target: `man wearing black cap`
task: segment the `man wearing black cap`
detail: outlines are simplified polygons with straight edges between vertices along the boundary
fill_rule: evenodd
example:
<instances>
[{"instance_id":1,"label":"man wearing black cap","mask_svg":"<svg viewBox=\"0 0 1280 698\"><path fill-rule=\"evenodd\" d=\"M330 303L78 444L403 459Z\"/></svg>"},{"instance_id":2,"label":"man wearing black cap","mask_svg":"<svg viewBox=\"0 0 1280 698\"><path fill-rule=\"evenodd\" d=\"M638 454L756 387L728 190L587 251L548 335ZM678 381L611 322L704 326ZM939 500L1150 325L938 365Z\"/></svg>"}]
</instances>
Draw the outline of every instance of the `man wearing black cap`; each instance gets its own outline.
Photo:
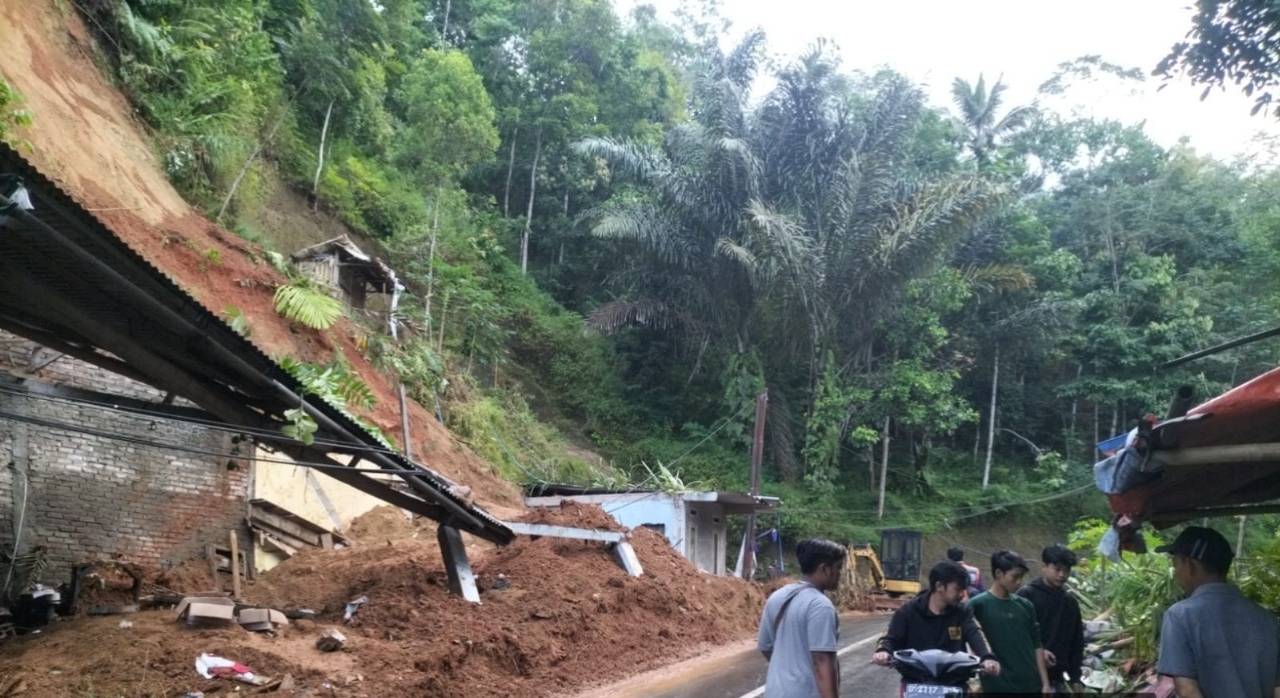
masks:
<instances>
[{"instance_id":1,"label":"man wearing black cap","mask_svg":"<svg viewBox=\"0 0 1280 698\"><path fill-rule=\"evenodd\" d=\"M1234 554L1225 538L1213 529L1191 526L1183 530L1173 543L1157 547L1156 551L1171 554L1175 581L1188 596L1168 609L1163 618L1157 667L1159 673L1172 678L1179 698L1280 698L1280 624L1274 615L1243 597L1235 586L1225 583Z\"/></svg>"}]
</instances>

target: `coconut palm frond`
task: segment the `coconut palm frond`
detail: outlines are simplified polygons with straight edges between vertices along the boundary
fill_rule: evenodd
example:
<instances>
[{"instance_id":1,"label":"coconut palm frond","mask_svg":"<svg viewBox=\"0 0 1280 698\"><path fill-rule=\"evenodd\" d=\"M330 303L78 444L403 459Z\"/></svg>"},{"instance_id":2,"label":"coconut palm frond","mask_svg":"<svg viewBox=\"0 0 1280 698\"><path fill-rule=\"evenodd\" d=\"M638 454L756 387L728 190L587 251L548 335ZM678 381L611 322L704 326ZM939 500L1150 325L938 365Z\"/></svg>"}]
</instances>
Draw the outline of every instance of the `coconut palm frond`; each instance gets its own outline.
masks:
<instances>
[{"instance_id":1,"label":"coconut palm frond","mask_svg":"<svg viewBox=\"0 0 1280 698\"><path fill-rule=\"evenodd\" d=\"M646 181L655 176L661 167L661 155L648 145L608 138L589 138L574 143L572 147L577 154L602 159L615 170L640 181Z\"/></svg>"},{"instance_id":2,"label":"coconut palm frond","mask_svg":"<svg viewBox=\"0 0 1280 698\"><path fill-rule=\"evenodd\" d=\"M758 270L760 263L751 251L726 237L720 237L715 244L716 254L737 263L750 274L754 275Z\"/></svg>"},{"instance_id":3,"label":"coconut palm frond","mask_svg":"<svg viewBox=\"0 0 1280 698\"><path fill-rule=\"evenodd\" d=\"M795 445L795 419L785 393L777 385L769 385L769 397L766 426L771 458L784 482L793 483L797 480L801 472L801 467Z\"/></svg>"},{"instance_id":4,"label":"coconut palm frond","mask_svg":"<svg viewBox=\"0 0 1280 698\"><path fill-rule=\"evenodd\" d=\"M1003 291L1026 290L1034 287L1035 279L1023 266L1011 264L990 264L982 266L971 266L964 269L962 273L964 281L974 290L984 293L997 293Z\"/></svg>"},{"instance_id":5,"label":"coconut palm frond","mask_svg":"<svg viewBox=\"0 0 1280 698\"><path fill-rule=\"evenodd\" d=\"M592 311L584 321L587 333L612 334L631 326L645 326L664 328L668 326L672 318L672 314L666 304L650 297L632 300L617 300L606 303Z\"/></svg>"}]
</instances>

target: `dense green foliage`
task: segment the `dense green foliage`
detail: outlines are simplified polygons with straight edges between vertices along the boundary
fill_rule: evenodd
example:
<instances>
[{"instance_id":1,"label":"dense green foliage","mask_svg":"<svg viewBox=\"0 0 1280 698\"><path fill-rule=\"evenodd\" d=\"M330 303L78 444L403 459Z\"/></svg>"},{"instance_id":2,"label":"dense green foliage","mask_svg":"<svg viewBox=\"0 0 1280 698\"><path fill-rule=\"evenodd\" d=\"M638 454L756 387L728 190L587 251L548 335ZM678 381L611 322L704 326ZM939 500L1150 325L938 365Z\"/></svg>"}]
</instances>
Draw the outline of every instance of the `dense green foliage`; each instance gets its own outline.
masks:
<instances>
[{"instance_id":1,"label":"dense green foliage","mask_svg":"<svg viewBox=\"0 0 1280 698\"><path fill-rule=\"evenodd\" d=\"M1101 503L1090 488L1093 444L1164 408L1176 385L1191 384L1203 398L1274 366L1274 345L1251 345L1165 372L1159 365L1186 352L1276 324L1280 289L1279 174L1155 144L1139 126L1075 118L1003 103L1004 85L956 79L954 111L927 106L921 88L889 70L867 75L842 69L836 47L820 42L797 59L766 69L763 33L725 47L713 11L664 26L649 7L620 19L606 0L190 0L99 0L83 6L103 33L119 84L153 128L170 176L186 195L210 209L229 196L229 223L250 186L229 194L246 166L255 178L278 175L360 233L383 241L409 290L400 307L401 342L370 336L368 351L506 475L521 480L638 481L663 471L715 487L745 488L754 398L768 389L765 490L786 499L785 529L854 538L883 523L941 527L1018 502L1039 502L1027 515L1061 519ZM601 454L605 465L565 454L565 441ZM755 100L765 69L772 88ZM1056 78L1044 90L1070 90Z\"/></svg>"}]
</instances>

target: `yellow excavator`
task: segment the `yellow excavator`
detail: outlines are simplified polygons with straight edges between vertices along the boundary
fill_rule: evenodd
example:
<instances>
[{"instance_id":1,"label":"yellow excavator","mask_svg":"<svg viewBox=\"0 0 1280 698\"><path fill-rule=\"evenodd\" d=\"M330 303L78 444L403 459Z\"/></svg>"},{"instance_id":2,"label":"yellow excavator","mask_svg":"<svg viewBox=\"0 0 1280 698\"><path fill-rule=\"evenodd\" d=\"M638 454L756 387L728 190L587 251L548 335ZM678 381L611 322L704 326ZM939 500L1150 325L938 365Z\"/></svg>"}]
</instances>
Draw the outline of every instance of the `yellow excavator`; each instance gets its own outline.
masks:
<instances>
[{"instance_id":1,"label":"yellow excavator","mask_svg":"<svg viewBox=\"0 0 1280 698\"><path fill-rule=\"evenodd\" d=\"M902 529L886 529L881 532L880 555L870 542L848 546L849 556L845 568L845 583L851 590L856 589L870 595L876 609L894 609L921 590L921 558L922 534L917 531Z\"/></svg>"}]
</instances>

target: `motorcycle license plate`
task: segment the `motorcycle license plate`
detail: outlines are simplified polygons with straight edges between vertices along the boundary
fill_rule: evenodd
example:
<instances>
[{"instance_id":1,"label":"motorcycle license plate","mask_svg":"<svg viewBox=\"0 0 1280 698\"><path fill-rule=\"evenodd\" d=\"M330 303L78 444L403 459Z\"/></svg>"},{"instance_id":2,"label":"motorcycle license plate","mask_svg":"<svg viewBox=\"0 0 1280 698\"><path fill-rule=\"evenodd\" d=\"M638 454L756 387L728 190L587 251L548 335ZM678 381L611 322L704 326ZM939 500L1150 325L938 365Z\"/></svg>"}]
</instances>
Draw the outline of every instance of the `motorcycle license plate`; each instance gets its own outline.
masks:
<instances>
[{"instance_id":1,"label":"motorcycle license plate","mask_svg":"<svg viewBox=\"0 0 1280 698\"><path fill-rule=\"evenodd\" d=\"M905 687L904 694L904 698L935 698L947 696L962 696L964 693L964 689L959 687L918 684L908 683Z\"/></svg>"}]
</instances>

